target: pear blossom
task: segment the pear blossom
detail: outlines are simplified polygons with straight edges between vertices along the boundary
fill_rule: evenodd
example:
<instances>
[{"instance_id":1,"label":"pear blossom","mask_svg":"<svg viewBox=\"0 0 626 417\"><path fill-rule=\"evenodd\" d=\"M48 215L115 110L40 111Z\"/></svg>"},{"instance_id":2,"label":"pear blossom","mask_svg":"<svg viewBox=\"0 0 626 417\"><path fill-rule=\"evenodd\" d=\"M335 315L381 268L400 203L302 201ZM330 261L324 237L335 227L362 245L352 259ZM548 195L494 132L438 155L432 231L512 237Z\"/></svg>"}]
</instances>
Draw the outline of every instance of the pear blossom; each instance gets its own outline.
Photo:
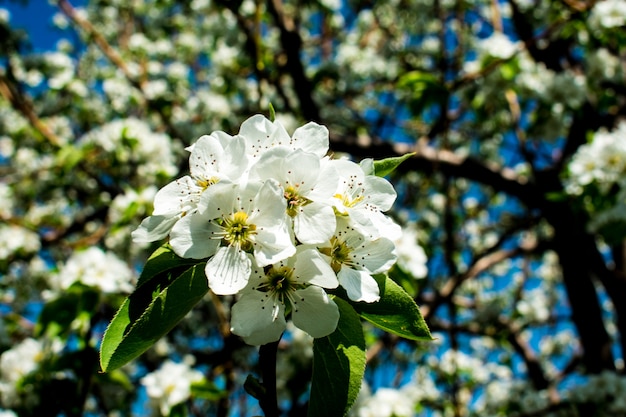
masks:
<instances>
[{"instance_id":1,"label":"pear blossom","mask_svg":"<svg viewBox=\"0 0 626 417\"><path fill-rule=\"evenodd\" d=\"M315 338L326 336L334 331L338 323L339 313L337 306L326 293L323 288L337 288L338 281L332 269L319 252L313 248L299 246L296 255L272 265L269 269L255 268L246 288L232 310L231 324L233 333L242 337L248 344L255 345L265 344L278 340L286 327L285 314L291 312L293 324Z\"/></svg>"},{"instance_id":2,"label":"pear blossom","mask_svg":"<svg viewBox=\"0 0 626 417\"><path fill-rule=\"evenodd\" d=\"M210 187L202 194L198 203L198 212L184 217L173 226L170 235L170 243L174 251L181 257L200 259L209 257L205 270L210 287L216 295L235 294L246 286L252 269L253 259L259 267L263 267L282 260L294 254L296 249L291 239L286 219L286 202L279 186L274 180L264 182L252 182L242 185L224 182L220 182Z\"/></svg>"},{"instance_id":3,"label":"pear blossom","mask_svg":"<svg viewBox=\"0 0 626 417\"><path fill-rule=\"evenodd\" d=\"M299 149L317 155L320 159L328 152L329 142L329 134L327 128L314 122L310 122L296 129L291 137L283 126L278 120L272 122L262 115L258 114L249 118L242 123L238 134L246 139L247 148L247 153L254 158L258 157L270 148L277 146L286 146L294 150Z\"/></svg>"},{"instance_id":4,"label":"pear blossom","mask_svg":"<svg viewBox=\"0 0 626 417\"><path fill-rule=\"evenodd\" d=\"M281 184L287 204L287 213L293 221L293 225L296 238L302 243L307 244L321 243L328 240L334 232L336 224L335 215L332 205L332 201L338 178L336 171L330 165L327 159L321 159L314 154L306 152L301 149L292 150L287 147L279 146L271 149L262 155L251 170L250 177L259 179L270 178L274 179Z\"/></svg>"},{"instance_id":5,"label":"pear blossom","mask_svg":"<svg viewBox=\"0 0 626 417\"><path fill-rule=\"evenodd\" d=\"M15 405L18 401L18 389L19 383L22 379L36 370L44 357L44 349L41 341L31 338L27 338L5 351L0 356L0 400L3 405Z\"/></svg>"},{"instance_id":6,"label":"pear blossom","mask_svg":"<svg viewBox=\"0 0 626 417\"><path fill-rule=\"evenodd\" d=\"M197 204L201 194L211 185L223 180L235 183L239 182L248 165L244 153L244 140L240 137L231 137L223 132L214 132L209 135L202 136L191 146L185 149L190 151L189 165L191 173L170 183L157 192L154 201L154 209L152 215L143 220L138 229L133 232L133 239L137 242L146 242L155 241L166 237L175 223L184 216L197 210Z\"/></svg>"},{"instance_id":7,"label":"pear blossom","mask_svg":"<svg viewBox=\"0 0 626 417\"><path fill-rule=\"evenodd\" d=\"M328 257L331 266L337 275L340 284L346 291L349 298L354 301L375 302L381 298L376 280L371 276L387 271L395 262L397 257L394 243L385 237L381 237L373 240L368 238L351 225L346 218L339 217L337 231L326 245L319 247L320 252Z\"/></svg>"},{"instance_id":8,"label":"pear blossom","mask_svg":"<svg viewBox=\"0 0 626 417\"><path fill-rule=\"evenodd\" d=\"M112 252L108 251L104 251L98 247L93 246L84 250L74 252L64 265L60 269L59 273L51 277L51 286L58 290L64 290L70 287L73 283L78 282L97 288L104 293L128 293L132 292L134 275L129 266Z\"/></svg>"},{"instance_id":9,"label":"pear blossom","mask_svg":"<svg viewBox=\"0 0 626 417\"><path fill-rule=\"evenodd\" d=\"M373 239L382 236L390 240L400 239L402 229L390 218L383 213L392 207L397 195L393 187L386 179L372 175L367 175L361 166L349 160L330 160L338 173L340 178L334 197L334 205L338 213L342 215L348 215L354 227L364 234L369 236Z\"/></svg>"},{"instance_id":10,"label":"pear blossom","mask_svg":"<svg viewBox=\"0 0 626 417\"><path fill-rule=\"evenodd\" d=\"M202 381L204 375L199 371L193 369L185 363L177 363L170 360L166 360L159 369L148 374L141 378L140 382L146 388L146 392L149 398L158 406L160 413L164 416L168 416L175 405L182 403L191 397L191 384Z\"/></svg>"}]
</instances>

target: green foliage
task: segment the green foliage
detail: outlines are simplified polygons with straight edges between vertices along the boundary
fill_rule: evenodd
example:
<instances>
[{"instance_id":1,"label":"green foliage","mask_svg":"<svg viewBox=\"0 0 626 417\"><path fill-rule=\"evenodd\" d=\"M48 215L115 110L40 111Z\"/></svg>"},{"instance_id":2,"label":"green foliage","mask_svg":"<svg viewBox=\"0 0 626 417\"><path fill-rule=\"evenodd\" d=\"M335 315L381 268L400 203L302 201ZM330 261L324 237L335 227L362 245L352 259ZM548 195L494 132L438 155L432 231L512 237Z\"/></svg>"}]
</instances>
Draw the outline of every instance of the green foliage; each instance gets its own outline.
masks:
<instances>
[{"instance_id":1,"label":"green foliage","mask_svg":"<svg viewBox=\"0 0 626 417\"><path fill-rule=\"evenodd\" d=\"M96 311L98 307L100 294L97 289L78 284L74 284L66 292L62 293L56 298L46 303L43 308L38 322L35 328L35 335L39 337L45 334L47 337L66 336L78 327L89 328L89 319ZM81 320L86 322L81 324Z\"/></svg>"},{"instance_id":2,"label":"green foliage","mask_svg":"<svg viewBox=\"0 0 626 417\"><path fill-rule=\"evenodd\" d=\"M388 175L392 173L401 163L414 156L415 154L413 151L412 153L408 153L399 157L393 157L387 158L380 160L374 161L374 173L376 176L383 177Z\"/></svg>"},{"instance_id":3,"label":"green foliage","mask_svg":"<svg viewBox=\"0 0 626 417\"><path fill-rule=\"evenodd\" d=\"M359 316L349 304L338 297L334 299L340 309L340 319L336 330L331 335L314 340L313 372L308 417L345 416L358 396L365 370L365 342L362 325Z\"/></svg>"},{"instance_id":4,"label":"green foliage","mask_svg":"<svg viewBox=\"0 0 626 417\"><path fill-rule=\"evenodd\" d=\"M109 325L104 335L100 352L101 369L105 372L118 368L140 355L153 345L158 339L167 333L179 322L208 291L207 279L201 264L188 266L189 260L181 260L166 246L158 249L149 259L140 278L136 291L127 298Z\"/></svg>"},{"instance_id":5,"label":"green foliage","mask_svg":"<svg viewBox=\"0 0 626 417\"><path fill-rule=\"evenodd\" d=\"M398 84L399 91L405 91L406 101L413 114L419 114L431 105L441 106L447 100L448 94L445 86L441 83L436 74L415 70L402 75Z\"/></svg>"},{"instance_id":6,"label":"green foliage","mask_svg":"<svg viewBox=\"0 0 626 417\"><path fill-rule=\"evenodd\" d=\"M364 319L383 330L397 335L407 339L419 341L429 341L433 339L416 303L408 294L405 290L384 274L375 276L379 286L381 297L379 301L374 303L352 303L355 309L360 315Z\"/></svg>"}]
</instances>

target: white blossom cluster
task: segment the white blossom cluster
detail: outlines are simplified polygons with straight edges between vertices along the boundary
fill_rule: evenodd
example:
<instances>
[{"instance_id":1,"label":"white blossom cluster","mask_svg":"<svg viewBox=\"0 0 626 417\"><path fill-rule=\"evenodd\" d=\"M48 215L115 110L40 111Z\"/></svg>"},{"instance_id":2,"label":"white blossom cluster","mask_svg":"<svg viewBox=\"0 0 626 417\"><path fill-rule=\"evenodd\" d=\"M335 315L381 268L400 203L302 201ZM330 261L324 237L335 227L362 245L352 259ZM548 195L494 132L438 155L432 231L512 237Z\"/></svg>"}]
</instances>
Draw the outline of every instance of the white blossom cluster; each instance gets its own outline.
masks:
<instances>
[{"instance_id":1,"label":"white blossom cluster","mask_svg":"<svg viewBox=\"0 0 626 417\"><path fill-rule=\"evenodd\" d=\"M106 252L95 246L93 246L81 251L75 251L67 261L60 269L58 273L51 276L50 279L52 288L63 291L70 287L74 282L79 282L85 285L97 288L104 293L110 294L115 293L128 293L132 292L134 275L132 271L126 263L120 259L112 252Z\"/></svg>"},{"instance_id":2,"label":"white blossom cluster","mask_svg":"<svg viewBox=\"0 0 626 417\"><path fill-rule=\"evenodd\" d=\"M40 249L41 243L38 234L21 226L15 225L2 224L0 227L0 260L6 260L15 255L21 253L35 253Z\"/></svg>"},{"instance_id":3,"label":"white blossom cluster","mask_svg":"<svg viewBox=\"0 0 626 417\"><path fill-rule=\"evenodd\" d=\"M569 165L570 178L567 189L572 193L580 193L585 186L594 183L600 187L601 191L607 192L614 184L624 185L624 175L626 169L626 127L626 122L621 122L613 131L600 130L593 135L592 141L579 147Z\"/></svg>"},{"instance_id":4,"label":"white blossom cluster","mask_svg":"<svg viewBox=\"0 0 626 417\"><path fill-rule=\"evenodd\" d=\"M595 133L591 141L581 146L574 155L569 164L569 177L566 183L566 189L570 194L579 195L590 185L597 187L601 194L611 199L611 206L593 213L592 219L588 226L592 231L596 231L607 224L626 223L626 122L621 121L613 131L601 130Z\"/></svg>"},{"instance_id":5,"label":"white blossom cluster","mask_svg":"<svg viewBox=\"0 0 626 417\"><path fill-rule=\"evenodd\" d=\"M110 154L114 155L118 163L138 164L137 172L139 176L153 177L159 175L171 177L178 171L175 162L176 151L169 136L163 133L155 133L145 121L131 117L125 119L115 120L90 131L80 138L79 144L84 147L95 146Z\"/></svg>"},{"instance_id":6,"label":"white blossom cluster","mask_svg":"<svg viewBox=\"0 0 626 417\"><path fill-rule=\"evenodd\" d=\"M379 299L379 288L372 275L387 271L396 261L394 240L400 238L401 230L384 212L390 209L396 197L395 189L387 180L373 175L373 161L367 159L360 165L348 160L327 158L329 142L328 129L313 122L297 128L291 137L279 121L272 122L259 114L244 121L235 137L219 130L201 137L190 147L190 174L173 181L158 191L155 197L153 214L144 220L132 236L136 242L152 242L169 236L169 242L176 254L184 258L207 259L205 270L210 289L217 295L239 294L239 299L232 309L232 331L250 344L257 345L278 340L286 327L285 315L290 313L294 324L314 337L324 337L335 330L339 317L338 308L325 291L341 286L353 301L374 302Z\"/></svg>"},{"instance_id":7,"label":"white blossom cluster","mask_svg":"<svg viewBox=\"0 0 626 417\"><path fill-rule=\"evenodd\" d=\"M596 3L592 9L589 19L590 25L597 30L603 30L607 29L620 28L626 25L626 2L619 0L603 0Z\"/></svg>"},{"instance_id":8,"label":"white blossom cluster","mask_svg":"<svg viewBox=\"0 0 626 417\"><path fill-rule=\"evenodd\" d=\"M192 368L189 364L182 362L178 363L168 359L161 364L160 368L148 374L141 378L140 383L144 387L152 405L160 411L161 415L166 416L170 415L172 407L182 403L191 397L191 384L201 382L204 378L202 372Z\"/></svg>"},{"instance_id":9,"label":"white blossom cluster","mask_svg":"<svg viewBox=\"0 0 626 417\"><path fill-rule=\"evenodd\" d=\"M27 338L22 341L0 355L0 402L5 406L13 406L20 402L18 395L17 388L21 380L36 370L44 355L44 349L41 341L31 338Z\"/></svg>"},{"instance_id":10,"label":"white blossom cluster","mask_svg":"<svg viewBox=\"0 0 626 417\"><path fill-rule=\"evenodd\" d=\"M415 371L413 377L409 382L397 388L393 387L380 387L373 392L369 386L364 382L354 407L350 411L348 415L351 417L411 417L417 415L416 412L421 403L431 402L441 398L442 394L436 385L431 374L427 372L424 368L420 368Z\"/></svg>"}]
</instances>

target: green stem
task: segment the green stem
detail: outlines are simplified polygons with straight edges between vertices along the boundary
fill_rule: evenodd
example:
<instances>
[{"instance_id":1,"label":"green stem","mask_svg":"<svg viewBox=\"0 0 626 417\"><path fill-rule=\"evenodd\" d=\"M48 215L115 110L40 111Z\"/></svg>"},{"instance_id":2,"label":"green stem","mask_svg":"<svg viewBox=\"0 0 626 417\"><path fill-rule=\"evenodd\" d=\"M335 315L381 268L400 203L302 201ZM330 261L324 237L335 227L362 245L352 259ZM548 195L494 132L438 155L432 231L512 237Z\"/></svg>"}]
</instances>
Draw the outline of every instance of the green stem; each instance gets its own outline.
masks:
<instances>
[{"instance_id":1,"label":"green stem","mask_svg":"<svg viewBox=\"0 0 626 417\"><path fill-rule=\"evenodd\" d=\"M262 378L262 383L265 390L264 395L259 399L259 403L266 417L279 417L279 412L277 399L276 380L276 370L277 350L279 341L278 341L260 346L259 355L259 362Z\"/></svg>"}]
</instances>

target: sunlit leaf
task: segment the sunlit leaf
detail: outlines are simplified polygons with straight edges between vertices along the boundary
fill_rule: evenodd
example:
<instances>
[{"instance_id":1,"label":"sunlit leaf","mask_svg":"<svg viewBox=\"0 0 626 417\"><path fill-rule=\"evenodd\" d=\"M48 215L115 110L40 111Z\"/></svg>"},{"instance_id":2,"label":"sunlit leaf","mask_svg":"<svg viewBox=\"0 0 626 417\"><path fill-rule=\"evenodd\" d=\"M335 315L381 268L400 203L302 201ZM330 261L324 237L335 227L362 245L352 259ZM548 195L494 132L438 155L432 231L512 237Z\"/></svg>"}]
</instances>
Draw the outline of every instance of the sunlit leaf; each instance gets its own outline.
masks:
<instances>
[{"instance_id":1,"label":"sunlit leaf","mask_svg":"<svg viewBox=\"0 0 626 417\"><path fill-rule=\"evenodd\" d=\"M358 315L348 303L339 298L334 298L340 310L340 319L336 330L331 335L314 340L313 372L308 417L345 416L357 398L360 388L365 369L365 343L362 324Z\"/></svg>"}]
</instances>

